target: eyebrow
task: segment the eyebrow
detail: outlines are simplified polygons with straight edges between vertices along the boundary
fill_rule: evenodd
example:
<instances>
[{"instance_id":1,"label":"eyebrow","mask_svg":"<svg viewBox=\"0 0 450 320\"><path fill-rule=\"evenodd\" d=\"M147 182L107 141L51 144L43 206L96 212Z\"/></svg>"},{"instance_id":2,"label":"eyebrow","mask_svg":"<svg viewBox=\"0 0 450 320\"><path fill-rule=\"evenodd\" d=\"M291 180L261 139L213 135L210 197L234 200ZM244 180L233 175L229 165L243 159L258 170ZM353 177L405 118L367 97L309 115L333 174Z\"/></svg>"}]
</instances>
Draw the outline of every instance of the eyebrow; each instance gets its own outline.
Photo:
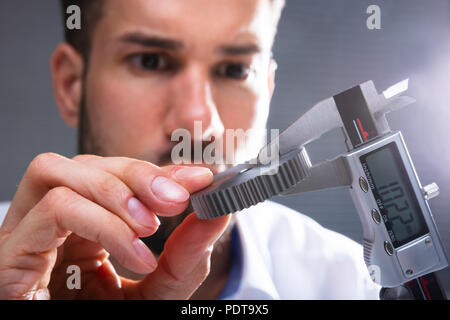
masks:
<instances>
[{"instance_id":1,"label":"eyebrow","mask_svg":"<svg viewBox=\"0 0 450 320\"><path fill-rule=\"evenodd\" d=\"M123 42L135 44L147 47L164 49L177 51L183 49L184 47L183 43L180 41L172 39L159 36L143 34L139 32L134 32L123 35L119 39ZM257 53L261 52L261 48L255 44L250 44L234 45L233 44L220 46L217 50L219 54L236 56Z\"/></svg>"},{"instance_id":2,"label":"eyebrow","mask_svg":"<svg viewBox=\"0 0 450 320\"><path fill-rule=\"evenodd\" d=\"M158 36L145 35L141 33L130 33L123 35L120 39L121 41L129 43L137 44L142 46L156 48L172 50L180 50L184 47L183 43L179 41Z\"/></svg>"},{"instance_id":3,"label":"eyebrow","mask_svg":"<svg viewBox=\"0 0 450 320\"><path fill-rule=\"evenodd\" d=\"M257 53L261 52L261 48L257 45L253 44L245 44L243 45L225 45L220 47L218 51L222 54L227 55L245 55L250 54Z\"/></svg>"}]
</instances>

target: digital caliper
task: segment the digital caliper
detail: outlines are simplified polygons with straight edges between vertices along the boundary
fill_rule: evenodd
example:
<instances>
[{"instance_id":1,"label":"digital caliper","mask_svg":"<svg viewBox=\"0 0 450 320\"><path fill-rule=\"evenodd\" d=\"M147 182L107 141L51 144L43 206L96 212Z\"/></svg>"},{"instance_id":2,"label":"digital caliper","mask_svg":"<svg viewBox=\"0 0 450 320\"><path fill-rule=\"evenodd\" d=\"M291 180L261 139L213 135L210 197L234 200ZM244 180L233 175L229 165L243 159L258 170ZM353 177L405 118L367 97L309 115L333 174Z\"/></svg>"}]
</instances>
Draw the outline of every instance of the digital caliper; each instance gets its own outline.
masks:
<instances>
[{"instance_id":1,"label":"digital caliper","mask_svg":"<svg viewBox=\"0 0 450 320\"><path fill-rule=\"evenodd\" d=\"M242 210L278 194L287 195L339 187L348 187L363 227L364 260L374 280L385 288L396 288L396 291L382 290L383 297L426 299L447 299L434 273L449 264L427 201L440 192L435 183L422 187L400 132L390 131L385 114L416 101L410 97L399 95L409 87L407 79L378 94L372 81L366 82L316 104L268 144L261 149L257 159L233 167L215 176L213 184L191 196L192 207L200 219L209 219ZM305 148L307 144L319 138L325 133L336 128L342 128L348 152L335 158L312 165ZM277 157L277 161L268 163L261 161L270 148L277 151L271 153L271 158Z\"/></svg>"}]
</instances>

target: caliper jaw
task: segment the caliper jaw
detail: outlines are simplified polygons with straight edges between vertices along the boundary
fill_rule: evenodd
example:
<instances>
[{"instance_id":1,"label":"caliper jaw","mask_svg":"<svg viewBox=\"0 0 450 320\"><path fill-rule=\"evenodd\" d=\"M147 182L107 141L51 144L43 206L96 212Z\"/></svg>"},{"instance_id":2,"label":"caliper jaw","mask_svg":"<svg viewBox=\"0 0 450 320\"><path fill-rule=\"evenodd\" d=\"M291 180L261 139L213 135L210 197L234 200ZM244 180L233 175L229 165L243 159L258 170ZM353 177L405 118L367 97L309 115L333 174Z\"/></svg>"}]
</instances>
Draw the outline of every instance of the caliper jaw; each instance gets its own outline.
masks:
<instances>
[{"instance_id":1,"label":"caliper jaw","mask_svg":"<svg viewBox=\"0 0 450 320\"><path fill-rule=\"evenodd\" d=\"M352 177L350 169L347 162L344 157L340 156L332 160L327 160L315 165L310 168L310 176L308 177L300 183L284 192L280 195L288 195L297 194L320 190L333 188L350 187L352 183Z\"/></svg>"},{"instance_id":2,"label":"caliper jaw","mask_svg":"<svg viewBox=\"0 0 450 320\"><path fill-rule=\"evenodd\" d=\"M312 166L305 148L307 144L318 139L324 134L336 128L342 128L348 151L391 132L385 114L415 102L413 98L401 95L408 87L408 80L404 80L385 90L382 94L378 93L372 81L368 81L332 97L321 101L311 108L286 129L275 139L261 149L259 155L266 154L272 143L278 143L280 156L295 148L301 148L305 161L309 166L310 176L299 184L281 194L288 195L339 187L350 187L352 181L351 172L343 155L321 162Z\"/></svg>"}]
</instances>

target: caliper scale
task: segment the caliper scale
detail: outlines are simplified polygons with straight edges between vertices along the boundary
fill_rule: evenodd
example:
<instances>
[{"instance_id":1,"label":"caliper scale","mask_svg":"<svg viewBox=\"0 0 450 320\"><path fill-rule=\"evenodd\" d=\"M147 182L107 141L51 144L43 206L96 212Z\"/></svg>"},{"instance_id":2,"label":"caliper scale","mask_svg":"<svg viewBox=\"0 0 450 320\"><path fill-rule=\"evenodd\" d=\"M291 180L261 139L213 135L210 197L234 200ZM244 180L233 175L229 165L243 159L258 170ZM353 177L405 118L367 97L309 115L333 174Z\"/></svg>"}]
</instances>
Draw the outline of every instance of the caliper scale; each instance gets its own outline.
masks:
<instances>
[{"instance_id":1,"label":"caliper scale","mask_svg":"<svg viewBox=\"0 0 450 320\"><path fill-rule=\"evenodd\" d=\"M202 219L209 219L241 210L278 194L288 195L341 187L348 188L362 224L363 234L364 259L373 280L385 288L381 292L381 298L447 299L434 273L448 266L448 262L428 201L439 193L439 189L435 183L422 187L400 131L391 131L386 119L387 113L415 102L413 98L401 95L408 88L408 81L404 80L379 95L372 81L368 81L318 103L310 109L261 150L257 159L234 167L215 176L213 184L191 196L191 203L198 217ZM342 128L348 151L332 159L312 165L305 148L307 144L319 138L325 133L337 128ZM263 164L261 160L269 149L278 151L279 162Z\"/></svg>"}]
</instances>

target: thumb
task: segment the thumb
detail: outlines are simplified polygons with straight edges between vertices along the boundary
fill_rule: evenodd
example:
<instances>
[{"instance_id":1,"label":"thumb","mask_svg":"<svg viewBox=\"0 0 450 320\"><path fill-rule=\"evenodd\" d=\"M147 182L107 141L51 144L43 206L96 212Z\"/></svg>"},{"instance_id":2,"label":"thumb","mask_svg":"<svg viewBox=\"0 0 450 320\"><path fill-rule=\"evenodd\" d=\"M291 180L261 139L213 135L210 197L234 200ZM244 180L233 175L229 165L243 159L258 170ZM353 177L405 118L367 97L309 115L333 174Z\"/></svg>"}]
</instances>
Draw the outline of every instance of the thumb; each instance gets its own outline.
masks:
<instances>
[{"instance_id":1,"label":"thumb","mask_svg":"<svg viewBox=\"0 0 450 320\"><path fill-rule=\"evenodd\" d=\"M196 217L195 213L191 213L175 230L166 242L164 250L159 259L157 269L145 279L138 284L141 295L146 299L186 299L190 297L205 279L209 273L210 258L212 251L212 247L225 230L231 219L231 215L229 215L210 220L201 220Z\"/></svg>"}]
</instances>

